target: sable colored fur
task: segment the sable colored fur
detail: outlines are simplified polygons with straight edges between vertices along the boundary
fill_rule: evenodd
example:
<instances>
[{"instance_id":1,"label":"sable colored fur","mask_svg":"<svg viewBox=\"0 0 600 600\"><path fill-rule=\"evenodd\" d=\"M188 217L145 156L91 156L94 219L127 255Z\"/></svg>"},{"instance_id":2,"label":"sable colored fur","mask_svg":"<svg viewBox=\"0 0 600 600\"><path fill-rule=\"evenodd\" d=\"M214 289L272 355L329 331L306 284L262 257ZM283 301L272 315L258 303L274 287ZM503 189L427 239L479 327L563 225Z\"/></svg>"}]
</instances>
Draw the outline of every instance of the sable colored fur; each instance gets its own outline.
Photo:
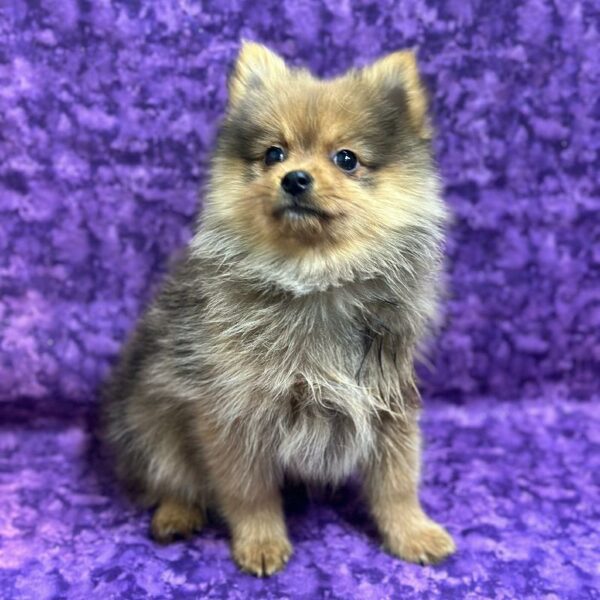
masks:
<instances>
[{"instance_id":1,"label":"sable colored fur","mask_svg":"<svg viewBox=\"0 0 600 600\"><path fill-rule=\"evenodd\" d=\"M354 471L363 473L366 497L388 550L410 561L437 562L455 550L450 536L423 513L418 498L420 437L418 423L419 399L413 372L414 353L436 315L446 211L439 195L439 185L431 157L425 95L412 51L397 52L364 69L327 82L315 79L307 71L289 68L282 59L260 45L247 43L242 49L230 81L230 102L220 136L202 219L188 250L139 324L109 385L105 412L107 431L121 477L142 500L156 507L152 534L161 541L201 528L205 507L217 507L230 525L233 557L243 569L262 576L280 569L291 554L278 491L284 474L310 481L337 483Z\"/></svg>"}]
</instances>

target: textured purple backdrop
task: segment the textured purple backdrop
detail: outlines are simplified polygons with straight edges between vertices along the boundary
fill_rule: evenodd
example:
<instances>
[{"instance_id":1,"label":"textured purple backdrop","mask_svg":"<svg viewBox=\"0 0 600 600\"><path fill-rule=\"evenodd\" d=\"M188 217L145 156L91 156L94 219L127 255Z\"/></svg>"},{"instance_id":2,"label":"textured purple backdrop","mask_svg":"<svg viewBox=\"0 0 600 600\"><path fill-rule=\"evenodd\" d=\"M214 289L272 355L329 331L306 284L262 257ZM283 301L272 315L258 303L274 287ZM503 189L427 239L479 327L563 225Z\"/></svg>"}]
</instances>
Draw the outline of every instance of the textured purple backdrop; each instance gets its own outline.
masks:
<instances>
[{"instance_id":1,"label":"textured purple backdrop","mask_svg":"<svg viewBox=\"0 0 600 600\"><path fill-rule=\"evenodd\" d=\"M598 561L598 413L600 358L600 18L595 0L443 1L227 1L11 0L0 4L0 581L0 597L164 597L170 593L210 597L455 598L599 598L591 580ZM225 531L218 524L192 544L160 550L144 538L148 517L126 504L99 461L89 425L99 385L122 342L168 265L168 257L187 241L226 96L226 76L242 37L266 42L295 63L309 65L318 75L331 75L401 47L417 45L439 134L437 153L456 220L449 244L450 295L444 332L431 347L432 370L424 375L430 406L425 422L429 445L425 497L436 518L448 523L462 550L444 567L421 570L395 561L381 552L352 486L305 508L290 507L297 551L286 572L265 584L237 574L227 559Z\"/></svg>"}]
</instances>

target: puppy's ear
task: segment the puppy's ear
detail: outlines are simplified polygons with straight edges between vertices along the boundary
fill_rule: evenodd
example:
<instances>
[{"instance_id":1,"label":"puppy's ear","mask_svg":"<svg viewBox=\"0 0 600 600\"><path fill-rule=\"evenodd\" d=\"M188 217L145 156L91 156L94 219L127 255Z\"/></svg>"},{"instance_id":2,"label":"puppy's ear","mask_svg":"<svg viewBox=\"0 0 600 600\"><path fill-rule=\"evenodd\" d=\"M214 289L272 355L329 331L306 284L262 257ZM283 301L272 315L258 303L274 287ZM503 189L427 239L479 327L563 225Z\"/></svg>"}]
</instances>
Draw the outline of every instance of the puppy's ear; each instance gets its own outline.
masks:
<instances>
[{"instance_id":1,"label":"puppy's ear","mask_svg":"<svg viewBox=\"0 0 600 600\"><path fill-rule=\"evenodd\" d=\"M403 98L407 105L410 123L422 139L430 139L433 133L428 114L428 104L427 93L419 75L416 54L414 50L410 49L395 52L364 68L362 72L367 81L386 92L391 101L401 102Z\"/></svg>"},{"instance_id":2,"label":"puppy's ear","mask_svg":"<svg viewBox=\"0 0 600 600\"><path fill-rule=\"evenodd\" d=\"M243 41L232 73L229 80L229 100L231 106L235 106L249 90L262 87L269 80L280 78L288 73L288 69L283 59L278 55L264 46L258 43Z\"/></svg>"}]
</instances>

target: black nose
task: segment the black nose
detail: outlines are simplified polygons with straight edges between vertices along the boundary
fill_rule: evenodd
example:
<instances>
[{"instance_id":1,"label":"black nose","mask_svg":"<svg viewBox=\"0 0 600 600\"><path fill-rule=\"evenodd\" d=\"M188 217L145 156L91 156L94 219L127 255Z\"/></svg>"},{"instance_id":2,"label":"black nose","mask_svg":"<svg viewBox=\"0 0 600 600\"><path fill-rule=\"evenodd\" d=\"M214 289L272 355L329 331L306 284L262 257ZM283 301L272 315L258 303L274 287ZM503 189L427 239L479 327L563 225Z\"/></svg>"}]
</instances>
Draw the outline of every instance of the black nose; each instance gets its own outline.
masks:
<instances>
[{"instance_id":1,"label":"black nose","mask_svg":"<svg viewBox=\"0 0 600 600\"><path fill-rule=\"evenodd\" d=\"M282 188L289 194L293 196L297 196L303 193L309 189L313 181L311 175L305 171L297 170L286 173L281 182Z\"/></svg>"}]
</instances>

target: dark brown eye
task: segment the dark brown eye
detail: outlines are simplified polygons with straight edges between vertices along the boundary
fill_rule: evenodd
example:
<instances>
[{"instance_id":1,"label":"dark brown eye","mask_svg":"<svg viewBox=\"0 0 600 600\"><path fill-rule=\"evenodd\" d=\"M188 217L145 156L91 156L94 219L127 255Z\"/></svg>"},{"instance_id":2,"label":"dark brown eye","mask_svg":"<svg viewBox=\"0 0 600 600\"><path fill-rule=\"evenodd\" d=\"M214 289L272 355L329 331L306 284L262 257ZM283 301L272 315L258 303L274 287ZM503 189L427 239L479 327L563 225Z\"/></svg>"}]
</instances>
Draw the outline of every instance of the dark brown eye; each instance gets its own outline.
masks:
<instances>
[{"instance_id":1,"label":"dark brown eye","mask_svg":"<svg viewBox=\"0 0 600 600\"><path fill-rule=\"evenodd\" d=\"M335 154L333 158L334 163L341 169L347 172L352 172L357 168L358 164L358 160L356 155L350 150L346 149L342 149Z\"/></svg>"},{"instance_id":2,"label":"dark brown eye","mask_svg":"<svg viewBox=\"0 0 600 600\"><path fill-rule=\"evenodd\" d=\"M265 155L265 164L268 166L272 165L278 162L281 162L285 160L285 154L282 148L274 146L267 148Z\"/></svg>"}]
</instances>

